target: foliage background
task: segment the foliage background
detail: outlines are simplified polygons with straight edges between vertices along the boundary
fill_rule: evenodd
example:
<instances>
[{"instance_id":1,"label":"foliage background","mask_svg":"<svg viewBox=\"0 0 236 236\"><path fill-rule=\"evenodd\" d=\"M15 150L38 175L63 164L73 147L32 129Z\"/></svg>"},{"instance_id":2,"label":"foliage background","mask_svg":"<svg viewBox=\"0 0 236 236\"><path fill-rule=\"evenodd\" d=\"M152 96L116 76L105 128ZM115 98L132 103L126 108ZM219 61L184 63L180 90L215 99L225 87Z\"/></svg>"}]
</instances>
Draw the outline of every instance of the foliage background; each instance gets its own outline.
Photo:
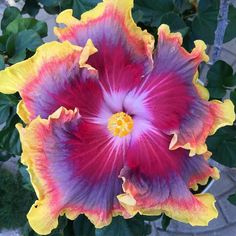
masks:
<instances>
[{"instance_id":1,"label":"foliage background","mask_svg":"<svg viewBox=\"0 0 236 236\"><path fill-rule=\"evenodd\" d=\"M17 169L15 174L1 168L0 175L0 228L21 228L24 236L36 236L37 234L32 231L28 224L25 216L36 197L30 183L28 174L24 166L21 165L17 158L20 154L21 150L18 133L15 128L15 124L21 122L19 118L16 114L16 106L20 98L18 94L10 95L5 95L0 93L0 166L12 157L17 159ZM79 18L81 14L95 6L100 0L25 0L22 9L14 7L7 7L4 12L1 22L0 51L0 70L8 66L21 61L33 55L37 47L44 43L44 40L48 33L47 24L35 18L40 11L44 11L48 14L54 15L68 8L73 8L75 17ZM198 1L190 0L135 0L135 6L133 10L133 16L137 24L144 29L146 29L156 37L156 29L160 24L165 23L169 25L172 31L180 31L184 38L184 47L190 51L193 47L193 41L197 39L202 39L209 45L213 45L214 41L220 4L220 0L202 0ZM51 233L51 235L72 236L108 236L112 235L123 236L137 236L148 235L151 230L149 222L158 219L160 217L151 217L137 216L129 220L125 220L120 217L114 218L112 224L102 229L95 229L83 214L73 222L61 217L59 227ZM218 99L222 100L226 97L230 97L236 106L236 75L233 70L232 66L223 61L218 60L213 64L209 63L209 70L206 77L202 78L210 92L211 99ZM229 167L236 167L236 125L220 129L216 134L208 138L207 142L209 149L213 154L212 158L218 162ZM224 43L236 37L236 8L230 4L228 15L228 23L224 37ZM162 215L161 218L163 229L167 228L170 220L167 216ZM236 195L232 195L229 200L232 204L236 204Z\"/></svg>"}]
</instances>

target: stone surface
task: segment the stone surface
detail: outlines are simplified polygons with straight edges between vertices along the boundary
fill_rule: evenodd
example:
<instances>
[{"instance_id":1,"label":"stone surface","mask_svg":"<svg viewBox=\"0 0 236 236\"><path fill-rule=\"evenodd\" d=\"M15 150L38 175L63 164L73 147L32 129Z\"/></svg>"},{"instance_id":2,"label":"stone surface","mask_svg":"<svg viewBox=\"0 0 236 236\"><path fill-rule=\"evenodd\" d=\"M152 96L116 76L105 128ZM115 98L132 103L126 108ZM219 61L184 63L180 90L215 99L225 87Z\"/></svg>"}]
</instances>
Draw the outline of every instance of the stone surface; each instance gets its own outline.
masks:
<instances>
[{"instance_id":1,"label":"stone surface","mask_svg":"<svg viewBox=\"0 0 236 236\"><path fill-rule=\"evenodd\" d=\"M225 172L221 172L220 174L221 178L219 180L215 181L211 188L210 188L208 192L214 194L214 195L217 199L221 196L228 192L229 191L234 188L235 184L232 179L228 177L228 176Z\"/></svg>"},{"instance_id":2,"label":"stone surface","mask_svg":"<svg viewBox=\"0 0 236 236\"><path fill-rule=\"evenodd\" d=\"M232 204L226 199L221 199L223 200L219 200L218 203L221 209L221 211L224 215L224 216L226 219L227 223L235 223L236 221L236 206ZM234 188L232 192L233 194L236 190L236 187L235 190Z\"/></svg>"},{"instance_id":3,"label":"stone surface","mask_svg":"<svg viewBox=\"0 0 236 236\"><path fill-rule=\"evenodd\" d=\"M229 47L230 48L225 49L224 47L222 51L221 50L220 59L226 62L230 65L234 65L234 68L233 68L235 72L236 67L235 69L236 58L235 54L236 54L235 50L231 50L233 49ZM236 46L235 47L236 49Z\"/></svg>"},{"instance_id":4,"label":"stone surface","mask_svg":"<svg viewBox=\"0 0 236 236\"><path fill-rule=\"evenodd\" d=\"M56 16L54 15L45 14L45 11L44 10L40 10L36 17L38 20L45 21L47 23L48 27L48 36L43 39L45 42L54 41L52 40L57 40L56 36L54 35L53 30L56 25Z\"/></svg>"},{"instance_id":5,"label":"stone surface","mask_svg":"<svg viewBox=\"0 0 236 236\"><path fill-rule=\"evenodd\" d=\"M213 232L207 232L199 234L194 234L194 236L235 236L236 234L236 224L231 224L233 225L228 225L220 230L217 230Z\"/></svg>"},{"instance_id":6,"label":"stone surface","mask_svg":"<svg viewBox=\"0 0 236 236\"><path fill-rule=\"evenodd\" d=\"M22 236L22 235L19 230L15 229L17 230L3 230L1 233L0 231L0 236Z\"/></svg>"},{"instance_id":7,"label":"stone surface","mask_svg":"<svg viewBox=\"0 0 236 236\"><path fill-rule=\"evenodd\" d=\"M213 231L221 228L225 226L227 223L218 206L217 204L216 206L219 212L219 217L216 219L212 220L209 224L209 226L205 227L196 226L194 227L188 224L186 224L173 220L172 219L167 231L170 232L177 232L181 234L191 234L192 232L197 233L202 233L206 231ZM160 225L157 229L157 230L162 231L162 227Z\"/></svg>"},{"instance_id":8,"label":"stone surface","mask_svg":"<svg viewBox=\"0 0 236 236\"><path fill-rule=\"evenodd\" d=\"M230 178L234 181L236 181L236 168L227 168L227 173Z\"/></svg>"}]
</instances>

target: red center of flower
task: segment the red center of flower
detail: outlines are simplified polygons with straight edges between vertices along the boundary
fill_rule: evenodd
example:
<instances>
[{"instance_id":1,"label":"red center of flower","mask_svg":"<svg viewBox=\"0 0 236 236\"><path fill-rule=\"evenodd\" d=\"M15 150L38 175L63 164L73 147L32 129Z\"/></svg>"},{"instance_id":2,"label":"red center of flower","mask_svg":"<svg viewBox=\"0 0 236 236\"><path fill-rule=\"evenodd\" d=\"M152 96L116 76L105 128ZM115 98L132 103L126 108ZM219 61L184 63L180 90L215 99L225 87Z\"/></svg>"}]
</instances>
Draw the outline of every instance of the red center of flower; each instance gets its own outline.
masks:
<instances>
[{"instance_id":1,"label":"red center of flower","mask_svg":"<svg viewBox=\"0 0 236 236\"><path fill-rule=\"evenodd\" d=\"M114 136L123 137L127 135L132 131L134 124L132 117L127 114L123 112L118 112L120 113L116 113L111 116L108 121L108 126L107 124L108 129Z\"/></svg>"}]
</instances>

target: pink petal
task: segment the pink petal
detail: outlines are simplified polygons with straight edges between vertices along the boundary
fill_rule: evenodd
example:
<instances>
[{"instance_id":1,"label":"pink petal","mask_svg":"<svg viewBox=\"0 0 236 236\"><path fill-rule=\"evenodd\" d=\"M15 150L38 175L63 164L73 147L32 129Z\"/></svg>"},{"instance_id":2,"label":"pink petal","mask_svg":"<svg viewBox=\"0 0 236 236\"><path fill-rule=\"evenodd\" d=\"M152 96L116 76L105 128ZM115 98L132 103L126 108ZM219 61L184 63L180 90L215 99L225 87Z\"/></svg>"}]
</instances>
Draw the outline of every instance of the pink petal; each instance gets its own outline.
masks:
<instances>
[{"instance_id":1,"label":"pink petal","mask_svg":"<svg viewBox=\"0 0 236 236\"><path fill-rule=\"evenodd\" d=\"M0 91L6 93L12 93L19 92L23 100L18 107L18 112L22 119L27 123L39 115L43 118L46 118L60 107L63 106L68 109L72 109L79 108L81 116L97 118L103 101L103 97L102 90L99 84L97 71L86 63L89 56L97 51L89 39L86 45L83 49L72 45L68 42L61 43L55 42L48 43L38 48L36 54L28 60L21 62L10 67L5 70L0 72Z\"/></svg>"},{"instance_id":2,"label":"pink petal","mask_svg":"<svg viewBox=\"0 0 236 236\"><path fill-rule=\"evenodd\" d=\"M140 81L141 77L149 72L152 68L152 53L154 41L152 36L147 31L143 31L138 27L137 27L132 18L131 11L133 4L133 0L104 0L103 2L98 4L95 8L85 13L81 16L81 20L78 20L72 16L72 10L67 10L61 13L57 18L57 22L65 24L66 28L56 28L55 32L61 41L67 40L76 45L83 46L90 37L98 51L98 53L90 58L89 63L99 71L99 77L103 86L107 91L128 90Z\"/></svg>"},{"instance_id":3,"label":"pink petal","mask_svg":"<svg viewBox=\"0 0 236 236\"><path fill-rule=\"evenodd\" d=\"M164 134L153 128L146 131L139 136L133 138L128 150L125 169L123 168L120 175L124 181L123 186L125 193L117 196L121 203L127 210L131 214L141 213L147 215L157 215L164 213L174 219L193 225L207 225L210 220L217 217L217 212L214 206L214 197L208 194L193 195L188 188L196 187L197 183L204 183L209 177L218 178L218 171L210 167L202 156L195 156L190 158L187 151L180 149L173 151L168 150L168 148L171 137Z\"/></svg>"},{"instance_id":4,"label":"pink petal","mask_svg":"<svg viewBox=\"0 0 236 236\"><path fill-rule=\"evenodd\" d=\"M170 149L174 149L181 147L191 150L190 155L206 153L207 148L205 143L207 136L212 134L220 127L227 125L232 125L235 117L232 101L226 100L223 103L218 101L208 101L208 92L197 80L196 74L198 65L204 60L208 59L205 53L206 45L201 41L195 41L196 46L190 54L181 46L182 38L180 33L170 33L168 25L162 25L159 29L158 47L155 55L153 72L144 80L143 84L132 91L128 97L132 97L133 101L139 99L142 106L142 112L140 115L144 116L154 124L159 129L168 134L173 134L173 138L170 144Z\"/></svg>"},{"instance_id":5,"label":"pink petal","mask_svg":"<svg viewBox=\"0 0 236 236\"><path fill-rule=\"evenodd\" d=\"M87 122L81 118L77 110L73 111L60 107L48 120L37 118L33 121L25 128L18 126L23 149L22 160L23 164L27 165L30 173L32 182L37 194L38 199L29 212L27 217L32 228L39 234L48 234L53 228L57 227L59 215L64 214L70 219L74 219L80 214L84 214L94 223L96 227L102 227L110 223L112 216L121 215L127 216L128 215L124 209L119 203L116 196L122 192L121 180L118 176L123 166L124 149L126 151L127 140L123 139L117 140L112 137L105 127Z\"/></svg>"}]
</instances>

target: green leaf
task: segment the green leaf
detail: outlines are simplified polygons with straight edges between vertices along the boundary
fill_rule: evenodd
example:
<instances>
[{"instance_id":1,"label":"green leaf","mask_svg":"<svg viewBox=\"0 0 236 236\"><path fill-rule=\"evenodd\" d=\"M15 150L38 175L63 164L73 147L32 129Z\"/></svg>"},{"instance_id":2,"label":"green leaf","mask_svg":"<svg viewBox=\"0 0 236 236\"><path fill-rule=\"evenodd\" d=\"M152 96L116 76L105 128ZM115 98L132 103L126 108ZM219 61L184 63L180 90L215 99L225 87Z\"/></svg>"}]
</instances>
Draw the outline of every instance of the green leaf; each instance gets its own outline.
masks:
<instances>
[{"instance_id":1,"label":"green leaf","mask_svg":"<svg viewBox=\"0 0 236 236\"><path fill-rule=\"evenodd\" d=\"M63 231L64 235L65 236L78 236L74 233L73 222L73 221L67 219L67 223L65 227L64 228L64 233Z\"/></svg>"},{"instance_id":2,"label":"green leaf","mask_svg":"<svg viewBox=\"0 0 236 236\"><path fill-rule=\"evenodd\" d=\"M155 221L161 218L162 215L154 216L149 216L141 215L139 216L143 219L141 220L148 221Z\"/></svg>"},{"instance_id":3,"label":"green leaf","mask_svg":"<svg viewBox=\"0 0 236 236\"><path fill-rule=\"evenodd\" d=\"M52 231L49 235L50 236L75 236L77 235L70 234L66 234L65 231L67 227L68 223L68 221L65 216L61 217L60 216L57 228ZM23 226L22 232L23 236L41 236L33 231L33 230L30 226L28 222Z\"/></svg>"},{"instance_id":4,"label":"green leaf","mask_svg":"<svg viewBox=\"0 0 236 236\"><path fill-rule=\"evenodd\" d=\"M12 156L10 153L4 150L1 150L0 148L0 163L3 162L8 161Z\"/></svg>"},{"instance_id":5,"label":"green leaf","mask_svg":"<svg viewBox=\"0 0 236 236\"><path fill-rule=\"evenodd\" d=\"M14 7L7 7L4 12L3 15L3 17L1 23L1 30L4 32L8 24L13 21L13 20L17 18L21 18L20 10L18 8Z\"/></svg>"},{"instance_id":6,"label":"green leaf","mask_svg":"<svg viewBox=\"0 0 236 236\"><path fill-rule=\"evenodd\" d=\"M173 0L164 0L166 1L158 0L151 0L147 1L143 0L135 0L134 10L134 14L137 11L141 11L143 15L141 19L135 19L136 22L141 22L150 26L158 27L159 26L161 21L161 17L165 14L173 11L175 7L173 3Z\"/></svg>"},{"instance_id":7,"label":"green leaf","mask_svg":"<svg viewBox=\"0 0 236 236\"><path fill-rule=\"evenodd\" d=\"M17 19L16 19L9 24L6 29L6 34L16 34L21 31L27 30L31 30L30 29L38 33L42 38L47 36L47 30L48 32L47 24L44 22L37 20L33 18L19 18Z\"/></svg>"},{"instance_id":8,"label":"green leaf","mask_svg":"<svg viewBox=\"0 0 236 236\"><path fill-rule=\"evenodd\" d=\"M114 219L113 217L111 224L107 226L102 228L103 229L96 229L96 231L95 235L98 236L110 236L115 234L117 236L134 236L130 230L126 221L126 220L121 217L115 217ZM141 234L139 235L141 236Z\"/></svg>"},{"instance_id":9,"label":"green leaf","mask_svg":"<svg viewBox=\"0 0 236 236\"><path fill-rule=\"evenodd\" d=\"M132 12L132 16L135 21L135 22L139 23L143 21L142 20L144 16L143 11L142 11L138 9Z\"/></svg>"},{"instance_id":10,"label":"green leaf","mask_svg":"<svg viewBox=\"0 0 236 236\"><path fill-rule=\"evenodd\" d=\"M236 37L236 26L235 28L236 22L236 8L232 5L234 4L230 4L229 8L228 21L228 26L227 26L224 38L224 42L227 42L231 40Z\"/></svg>"},{"instance_id":11,"label":"green leaf","mask_svg":"<svg viewBox=\"0 0 236 236\"><path fill-rule=\"evenodd\" d=\"M43 5L47 7L58 6L59 2L59 0L39 0L39 2Z\"/></svg>"},{"instance_id":12,"label":"green leaf","mask_svg":"<svg viewBox=\"0 0 236 236\"><path fill-rule=\"evenodd\" d=\"M91 1L83 0L73 0L73 15L78 18L80 18L81 14L95 7L100 1L98 0L89 0Z\"/></svg>"},{"instance_id":13,"label":"green leaf","mask_svg":"<svg viewBox=\"0 0 236 236\"><path fill-rule=\"evenodd\" d=\"M138 235L143 236L149 235L151 232L151 226L144 221L148 220L146 221L154 220L154 218L158 217L159 219L159 216L145 216L137 214L137 215L130 219L125 220L127 223L130 230L134 236Z\"/></svg>"},{"instance_id":14,"label":"green leaf","mask_svg":"<svg viewBox=\"0 0 236 236\"><path fill-rule=\"evenodd\" d=\"M0 55L0 70L6 69L5 68L5 63L4 56L2 55ZM1 122L1 117L0 119L0 124ZM0 103L1 105L1 100ZM1 108L0 107L0 109L1 109ZM1 111L0 110L0 112L1 112Z\"/></svg>"},{"instance_id":15,"label":"green leaf","mask_svg":"<svg viewBox=\"0 0 236 236\"><path fill-rule=\"evenodd\" d=\"M18 228L24 226L27 220L26 215L35 199L35 194L27 191L22 187L21 177L18 172L14 171L13 173L8 170L1 168L0 175L0 191L1 195L0 200L0 209L1 207L0 216L0 229L5 228L11 229Z\"/></svg>"},{"instance_id":16,"label":"green leaf","mask_svg":"<svg viewBox=\"0 0 236 236\"><path fill-rule=\"evenodd\" d=\"M236 193L233 194L228 197L228 200L231 204L236 205Z\"/></svg>"},{"instance_id":17,"label":"green leaf","mask_svg":"<svg viewBox=\"0 0 236 236\"><path fill-rule=\"evenodd\" d=\"M178 14L170 12L165 14L161 17L161 24L165 24L169 25L171 31L174 32L181 32L182 36L184 37L188 32L189 28Z\"/></svg>"},{"instance_id":18,"label":"green leaf","mask_svg":"<svg viewBox=\"0 0 236 236\"><path fill-rule=\"evenodd\" d=\"M40 2L44 7L45 11L46 11L50 14L57 14L63 10L72 8L73 10L73 15L78 18L80 18L81 14L93 8L100 2L102 1L98 0L89 0L91 1L85 0L44 0L40 0Z\"/></svg>"},{"instance_id":19,"label":"green leaf","mask_svg":"<svg viewBox=\"0 0 236 236\"><path fill-rule=\"evenodd\" d=\"M28 222L27 221L22 229L22 235L25 236L38 236L38 234L34 232L32 228L30 226Z\"/></svg>"},{"instance_id":20,"label":"green leaf","mask_svg":"<svg viewBox=\"0 0 236 236\"><path fill-rule=\"evenodd\" d=\"M231 88L235 86L236 86L236 74L232 75L234 76L226 77L224 80L224 85L229 88Z\"/></svg>"},{"instance_id":21,"label":"green leaf","mask_svg":"<svg viewBox=\"0 0 236 236\"><path fill-rule=\"evenodd\" d=\"M0 124L4 123L5 122L6 122L9 117L11 108L10 102L8 96L1 93L0 94Z\"/></svg>"},{"instance_id":22,"label":"green leaf","mask_svg":"<svg viewBox=\"0 0 236 236\"><path fill-rule=\"evenodd\" d=\"M111 224L101 229L96 229L95 234L95 236L109 236L113 235L120 236L137 236L137 235L141 236L145 236L151 233L151 229L150 225L146 224L144 221L143 217L139 215L136 215L136 216L132 218L127 220L122 217L117 217L113 218Z\"/></svg>"},{"instance_id":23,"label":"green leaf","mask_svg":"<svg viewBox=\"0 0 236 236\"><path fill-rule=\"evenodd\" d=\"M93 224L91 223L85 215L81 215L75 219L73 223L74 234L77 236L95 236L95 228Z\"/></svg>"},{"instance_id":24,"label":"green leaf","mask_svg":"<svg viewBox=\"0 0 236 236\"><path fill-rule=\"evenodd\" d=\"M25 59L27 50L33 52L37 49L36 48L43 44L43 42L40 36L35 31L31 30L24 30L16 34L12 34L8 39L7 44L7 54L8 54L10 58L8 61L9 63L14 64Z\"/></svg>"},{"instance_id":25,"label":"green leaf","mask_svg":"<svg viewBox=\"0 0 236 236\"><path fill-rule=\"evenodd\" d=\"M41 7L39 6L41 5L39 5L37 0L25 0L25 3L22 9L22 13L24 14L28 13L30 16L35 17L38 13Z\"/></svg>"},{"instance_id":26,"label":"green leaf","mask_svg":"<svg viewBox=\"0 0 236 236\"><path fill-rule=\"evenodd\" d=\"M191 5L189 0L173 0L175 7L179 13L183 13L187 10L190 10L192 7L192 5Z\"/></svg>"},{"instance_id":27,"label":"green leaf","mask_svg":"<svg viewBox=\"0 0 236 236\"><path fill-rule=\"evenodd\" d=\"M234 105L235 112L236 114L236 90L234 91L232 91L230 95L230 98Z\"/></svg>"},{"instance_id":28,"label":"green leaf","mask_svg":"<svg viewBox=\"0 0 236 236\"><path fill-rule=\"evenodd\" d=\"M5 35L0 36L0 51L4 53L6 50L6 43L8 39L8 35L3 34Z\"/></svg>"},{"instance_id":29,"label":"green leaf","mask_svg":"<svg viewBox=\"0 0 236 236\"><path fill-rule=\"evenodd\" d=\"M26 58L26 52L27 51L23 50L20 52L16 53L16 43L17 35L15 34L11 34L8 38L6 44L6 53L8 56L8 63L13 64L14 64L23 60Z\"/></svg>"},{"instance_id":30,"label":"green leaf","mask_svg":"<svg viewBox=\"0 0 236 236\"><path fill-rule=\"evenodd\" d=\"M8 63L13 64L17 63L24 60L25 58L26 60L26 51L21 51L19 52L11 57L11 58L8 59Z\"/></svg>"},{"instance_id":31,"label":"green leaf","mask_svg":"<svg viewBox=\"0 0 236 236\"><path fill-rule=\"evenodd\" d=\"M4 123L5 122L9 119L10 113L13 107L14 108L18 102L14 95L7 95L0 93L0 124Z\"/></svg>"},{"instance_id":32,"label":"green leaf","mask_svg":"<svg viewBox=\"0 0 236 236\"><path fill-rule=\"evenodd\" d=\"M5 126L0 132L0 138L1 136L0 143L0 147L2 150L6 150L9 153L13 155L20 155L21 151L21 147L19 137L18 131L16 130L15 125L20 121L19 117L15 114L13 113L11 117L9 118L8 119Z\"/></svg>"},{"instance_id":33,"label":"green leaf","mask_svg":"<svg viewBox=\"0 0 236 236\"><path fill-rule=\"evenodd\" d=\"M219 7L220 1L218 0L200 0L198 8L198 13L194 20L192 24L192 29L195 36L195 38L204 40L207 44L214 44L215 32L217 25L217 19L219 11ZM230 5L229 9L229 13L228 17L229 23L227 27L224 39L224 43L236 37L236 26L235 28L236 20L236 9L232 6Z\"/></svg>"},{"instance_id":34,"label":"green leaf","mask_svg":"<svg viewBox=\"0 0 236 236\"><path fill-rule=\"evenodd\" d=\"M47 13L52 15L59 14L61 11L59 7L59 6L52 7L54 6L50 7L44 6L44 9Z\"/></svg>"},{"instance_id":35,"label":"green leaf","mask_svg":"<svg viewBox=\"0 0 236 236\"><path fill-rule=\"evenodd\" d=\"M64 232L65 228L67 225L68 221L66 217L65 216L61 216L59 219L58 227L51 232L50 235L51 236L65 236ZM72 236L74 235L69 235Z\"/></svg>"},{"instance_id":36,"label":"green leaf","mask_svg":"<svg viewBox=\"0 0 236 236\"><path fill-rule=\"evenodd\" d=\"M171 218L167 216L164 214L163 214L161 222L163 230L165 230L166 231L170 223L171 219Z\"/></svg>"},{"instance_id":37,"label":"green leaf","mask_svg":"<svg viewBox=\"0 0 236 236\"><path fill-rule=\"evenodd\" d=\"M224 86L231 88L235 86L236 86L236 74L234 74L234 75L226 77L224 80ZM231 68L232 70L232 67Z\"/></svg>"},{"instance_id":38,"label":"green leaf","mask_svg":"<svg viewBox=\"0 0 236 236\"><path fill-rule=\"evenodd\" d=\"M57 14L66 9L68 9L72 8L73 4L73 0L40 0L40 2L44 7L45 11L50 14Z\"/></svg>"},{"instance_id":39,"label":"green leaf","mask_svg":"<svg viewBox=\"0 0 236 236\"><path fill-rule=\"evenodd\" d=\"M184 39L183 40L183 47L189 52L191 52L194 47L195 49L195 47L194 43L195 39L192 32L191 31L190 29L189 32L189 33L185 35ZM190 26L189 28L191 28Z\"/></svg>"},{"instance_id":40,"label":"green leaf","mask_svg":"<svg viewBox=\"0 0 236 236\"><path fill-rule=\"evenodd\" d=\"M22 179L22 186L29 191L34 192L34 190L30 180L30 177L26 167L22 165L19 167L19 171L21 175Z\"/></svg>"},{"instance_id":41,"label":"green leaf","mask_svg":"<svg viewBox=\"0 0 236 236\"><path fill-rule=\"evenodd\" d=\"M59 7L60 12L66 9L70 9L73 8L73 2L76 0L60 0L58 5ZM88 2L90 2L89 0Z\"/></svg>"},{"instance_id":42,"label":"green leaf","mask_svg":"<svg viewBox=\"0 0 236 236\"><path fill-rule=\"evenodd\" d=\"M9 36L6 42L6 52L9 57L13 56L15 51L15 44L16 36L17 35L13 34Z\"/></svg>"},{"instance_id":43,"label":"green leaf","mask_svg":"<svg viewBox=\"0 0 236 236\"><path fill-rule=\"evenodd\" d=\"M194 20L192 25L192 29L194 34L196 38L204 40L205 42L209 44L213 44L214 40L214 33L216 29L217 23L217 18L219 10L219 1L217 0L200 0L198 8L198 12L197 16Z\"/></svg>"},{"instance_id":44,"label":"green leaf","mask_svg":"<svg viewBox=\"0 0 236 236\"><path fill-rule=\"evenodd\" d=\"M223 82L223 86L226 87L232 87L236 85L236 79L234 75L233 74L233 70L231 66L225 62L220 60L215 63L215 68L218 68L216 69L220 74L220 78L221 78Z\"/></svg>"},{"instance_id":45,"label":"green leaf","mask_svg":"<svg viewBox=\"0 0 236 236\"><path fill-rule=\"evenodd\" d=\"M235 83L235 78L233 75L233 71L232 67L225 62L220 60L215 63L215 64L211 66L210 70L208 71L207 78L208 84L207 82L207 87L210 93L210 97L212 98L221 99L225 96L227 88L226 87Z\"/></svg>"},{"instance_id":46,"label":"green leaf","mask_svg":"<svg viewBox=\"0 0 236 236\"><path fill-rule=\"evenodd\" d=\"M31 30L25 30L23 31L18 33L16 38L15 47L16 50L14 51L17 53L23 50L27 49L33 52L34 50L35 52L36 48L40 46L43 42L41 38L35 31Z\"/></svg>"},{"instance_id":47,"label":"green leaf","mask_svg":"<svg viewBox=\"0 0 236 236\"><path fill-rule=\"evenodd\" d=\"M236 127L234 126L226 126L217 131L213 136L208 137L207 142L208 147L209 149L213 154L212 153L212 158L221 164L230 167L236 167L236 154L235 156L236 150Z\"/></svg>"}]
</instances>

